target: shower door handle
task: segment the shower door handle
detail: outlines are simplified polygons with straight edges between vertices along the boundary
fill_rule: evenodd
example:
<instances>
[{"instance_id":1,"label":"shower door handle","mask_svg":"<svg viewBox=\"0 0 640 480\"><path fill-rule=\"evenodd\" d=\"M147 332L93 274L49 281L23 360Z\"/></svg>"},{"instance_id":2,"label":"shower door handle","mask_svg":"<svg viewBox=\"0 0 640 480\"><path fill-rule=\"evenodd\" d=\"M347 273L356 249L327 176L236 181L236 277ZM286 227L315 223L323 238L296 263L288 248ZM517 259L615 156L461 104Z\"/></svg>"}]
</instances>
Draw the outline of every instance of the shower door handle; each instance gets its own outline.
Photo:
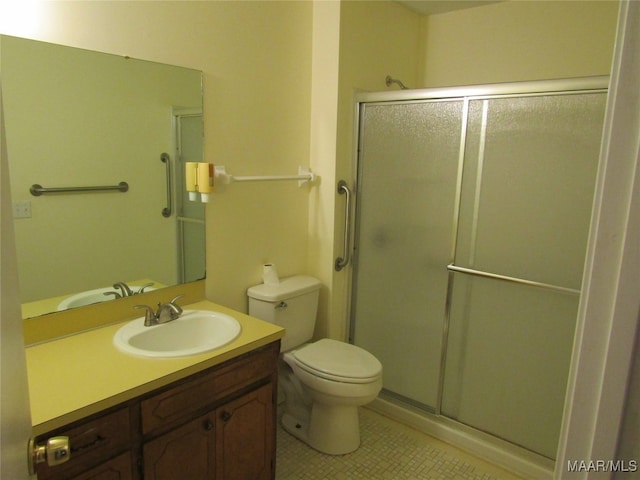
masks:
<instances>
[{"instance_id":1,"label":"shower door handle","mask_svg":"<svg viewBox=\"0 0 640 480\"><path fill-rule=\"evenodd\" d=\"M350 237L351 215L351 191L344 180L339 180L337 188L337 194L343 194L344 192L346 198L345 205L345 216L344 239L343 243L344 245L344 253L343 257L338 257L335 261L335 271L341 271L349 263L351 250L350 247Z\"/></svg>"}]
</instances>

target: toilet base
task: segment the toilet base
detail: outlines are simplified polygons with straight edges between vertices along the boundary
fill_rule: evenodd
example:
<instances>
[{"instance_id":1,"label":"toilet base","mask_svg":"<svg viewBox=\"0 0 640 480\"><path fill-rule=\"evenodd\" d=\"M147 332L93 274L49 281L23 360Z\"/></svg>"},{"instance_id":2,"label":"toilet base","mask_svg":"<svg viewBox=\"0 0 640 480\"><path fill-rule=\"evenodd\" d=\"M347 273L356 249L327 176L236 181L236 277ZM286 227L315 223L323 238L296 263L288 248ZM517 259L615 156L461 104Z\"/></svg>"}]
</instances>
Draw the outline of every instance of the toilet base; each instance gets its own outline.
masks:
<instances>
[{"instance_id":1,"label":"toilet base","mask_svg":"<svg viewBox=\"0 0 640 480\"><path fill-rule=\"evenodd\" d=\"M286 431L320 452L332 455L341 455L356 451L360 444L359 417L357 406L324 405L319 403L314 403L308 423L297 419L288 413L283 414L282 425Z\"/></svg>"}]
</instances>

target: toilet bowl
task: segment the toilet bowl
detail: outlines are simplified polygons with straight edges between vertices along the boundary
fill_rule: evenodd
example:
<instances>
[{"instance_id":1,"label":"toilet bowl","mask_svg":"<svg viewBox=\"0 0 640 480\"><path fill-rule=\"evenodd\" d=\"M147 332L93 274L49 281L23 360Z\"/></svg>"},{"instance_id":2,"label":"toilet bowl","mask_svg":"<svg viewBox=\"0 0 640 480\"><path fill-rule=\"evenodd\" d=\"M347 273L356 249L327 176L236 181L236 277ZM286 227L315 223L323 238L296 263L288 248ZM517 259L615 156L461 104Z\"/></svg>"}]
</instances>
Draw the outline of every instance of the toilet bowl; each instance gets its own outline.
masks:
<instances>
[{"instance_id":1,"label":"toilet bowl","mask_svg":"<svg viewBox=\"0 0 640 480\"><path fill-rule=\"evenodd\" d=\"M279 385L285 398L282 424L285 430L314 448L324 453L337 455L352 452L358 448L360 441L358 408L374 400L382 388L382 365L372 354L357 346L331 339L322 339L312 343L307 343L312 337L316 318L320 283L316 278L305 276L295 276L284 279L277 284L260 284L248 289L250 315L284 327L286 331L281 344L282 353L279 371Z\"/></svg>"},{"instance_id":2,"label":"toilet bowl","mask_svg":"<svg viewBox=\"0 0 640 480\"><path fill-rule=\"evenodd\" d=\"M294 374L311 400L311 405L306 404L306 413L299 413L303 407L291 398L282 419L283 426L287 431L321 452L332 454L345 454L356 450L360 444L359 419L358 408L374 400L382 388L382 366L374 356L359 347L330 339L324 339L284 354L283 359L291 368Z\"/></svg>"}]
</instances>

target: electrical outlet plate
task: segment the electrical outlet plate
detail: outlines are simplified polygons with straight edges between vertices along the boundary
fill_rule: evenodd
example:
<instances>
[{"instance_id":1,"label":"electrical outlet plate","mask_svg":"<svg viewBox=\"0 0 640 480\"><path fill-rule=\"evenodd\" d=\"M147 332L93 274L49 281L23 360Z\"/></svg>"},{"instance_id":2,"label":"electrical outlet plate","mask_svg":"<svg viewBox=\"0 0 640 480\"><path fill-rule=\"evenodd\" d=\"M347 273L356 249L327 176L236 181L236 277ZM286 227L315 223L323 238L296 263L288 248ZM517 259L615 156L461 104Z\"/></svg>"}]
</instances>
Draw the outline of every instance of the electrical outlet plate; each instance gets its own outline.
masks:
<instances>
[{"instance_id":1,"label":"electrical outlet plate","mask_svg":"<svg viewBox=\"0 0 640 480\"><path fill-rule=\"evenodd\" d=\"M31 201L17 201L13 203L13 218L31 218Z\"/></svg>"}]
</instances>

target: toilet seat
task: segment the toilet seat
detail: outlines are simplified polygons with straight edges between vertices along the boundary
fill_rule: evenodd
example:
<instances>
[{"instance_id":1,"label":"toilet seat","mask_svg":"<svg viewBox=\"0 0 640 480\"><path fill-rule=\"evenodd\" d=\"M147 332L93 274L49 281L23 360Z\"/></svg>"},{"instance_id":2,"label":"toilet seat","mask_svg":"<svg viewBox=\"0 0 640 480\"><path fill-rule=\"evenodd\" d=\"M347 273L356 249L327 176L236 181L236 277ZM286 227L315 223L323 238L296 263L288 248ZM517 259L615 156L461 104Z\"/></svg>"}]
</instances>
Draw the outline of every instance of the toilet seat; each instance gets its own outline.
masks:
<instances>
[{"instance_id":1,"label":"toilet seat","mask_svg":"<svg viewBox=\"0 0 640 480\"><path fill-rule=\"evenodd\" d=\"M361 348L347 343L329 339L322 339L290 353L295 360L297 365L302 369L316 376L330 380L346 383L370 383L377 380L381 376L382 365L372 354Z\"/></svg>"}]
</instances>

